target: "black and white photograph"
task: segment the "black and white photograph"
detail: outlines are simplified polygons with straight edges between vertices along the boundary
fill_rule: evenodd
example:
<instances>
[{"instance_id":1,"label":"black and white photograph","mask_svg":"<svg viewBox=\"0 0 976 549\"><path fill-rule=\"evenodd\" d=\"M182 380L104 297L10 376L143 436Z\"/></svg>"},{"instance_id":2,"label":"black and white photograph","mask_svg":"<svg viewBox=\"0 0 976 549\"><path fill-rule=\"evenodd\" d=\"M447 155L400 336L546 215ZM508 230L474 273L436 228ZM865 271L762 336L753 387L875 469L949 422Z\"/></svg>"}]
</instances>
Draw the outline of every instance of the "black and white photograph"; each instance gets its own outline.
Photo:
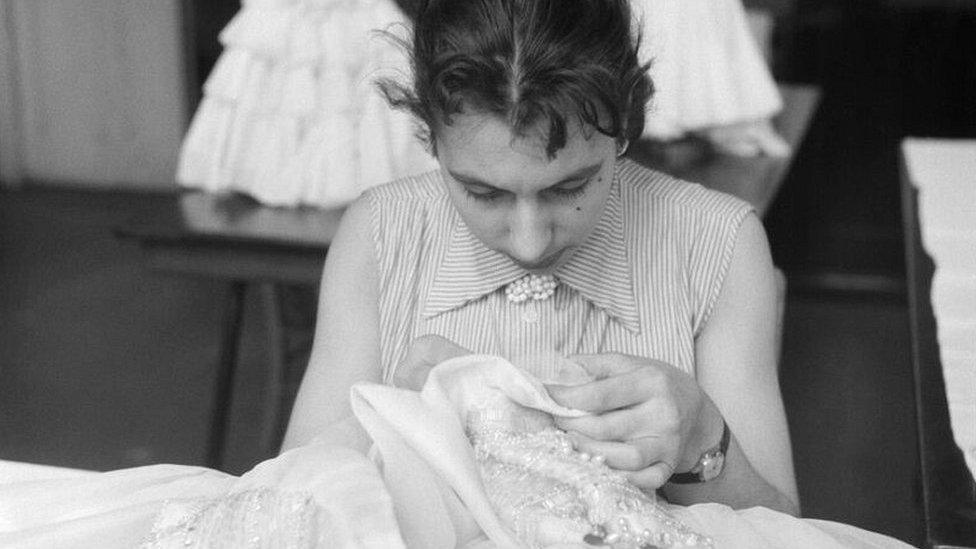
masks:
<instances>
[{"instance_id":1,"label":"black and white photograph","mask_svg":"<svg viewBox=\"0 0 976 549\"><path fill-rule=\"evenodd\" d=\"M976 549L976 0L0 0L0 549Z\"/></svg>"}]
</instances>

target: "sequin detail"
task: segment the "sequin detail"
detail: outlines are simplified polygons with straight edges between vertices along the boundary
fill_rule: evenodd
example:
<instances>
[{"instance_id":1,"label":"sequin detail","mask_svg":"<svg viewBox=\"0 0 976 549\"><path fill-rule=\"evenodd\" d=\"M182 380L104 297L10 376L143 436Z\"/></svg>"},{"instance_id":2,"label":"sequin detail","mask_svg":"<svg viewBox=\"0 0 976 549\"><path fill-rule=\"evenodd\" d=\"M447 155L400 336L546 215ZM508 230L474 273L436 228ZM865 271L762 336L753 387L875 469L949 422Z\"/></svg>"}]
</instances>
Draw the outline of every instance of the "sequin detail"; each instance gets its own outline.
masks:
<instances>
[{"instance_id":1,"label":"sequin detail","mask_svg":"<svg viewBox=\"0 0 976 549\"><path fill-rule=\"evenodd\" d=\"M498 410L488 413L474 412L468 415L467 432L472 442L489 498L500 517L527 547L536 548L555 543L578 543L615 549L686 548L712 548L712 540L694 532L668 514L654 499L629 482L624 475L606 466L602 459L575 450L567 434L551 425L534 430L528 421L526 431L512 430L511 421L497 420Z\"/></svg>"},{"instance_id":2,"label":"sequin detail","mask_svg":"<svg viewBox=\"0 0 976 549\"><path fill-rule=\"evenodd\" d=\"M298 492L284 492L264 488L245 491L218 498L197 498L168 501L157 517L151 533L141 546L141 549L185 549L189 548L228 549L236 548L247 549L307 549L316 547L317 508L310 494Z\"/></svg>"}]
</instances>

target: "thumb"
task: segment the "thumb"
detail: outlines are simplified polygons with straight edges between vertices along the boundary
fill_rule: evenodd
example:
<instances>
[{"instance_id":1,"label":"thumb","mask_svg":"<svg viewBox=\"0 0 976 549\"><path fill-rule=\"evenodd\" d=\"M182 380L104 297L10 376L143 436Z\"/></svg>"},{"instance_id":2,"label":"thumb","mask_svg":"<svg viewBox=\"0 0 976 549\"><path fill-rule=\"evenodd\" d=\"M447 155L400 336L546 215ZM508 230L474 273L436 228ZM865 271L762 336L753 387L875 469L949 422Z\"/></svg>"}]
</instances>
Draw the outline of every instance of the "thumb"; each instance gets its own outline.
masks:
<instances>
[{"instance_id":1,"label":"thumb","mask_svg":"<svg viewBox=\"0 0 976 549\"><path fill-rule=\"evenodd\" d=\"M599 354L581 354L568 356L568 359L578 364L590 374L596 380L603 379L630 372L638 368L638 364L628 356L616 353L601 353Z\"/></svg>"}]
</instances>

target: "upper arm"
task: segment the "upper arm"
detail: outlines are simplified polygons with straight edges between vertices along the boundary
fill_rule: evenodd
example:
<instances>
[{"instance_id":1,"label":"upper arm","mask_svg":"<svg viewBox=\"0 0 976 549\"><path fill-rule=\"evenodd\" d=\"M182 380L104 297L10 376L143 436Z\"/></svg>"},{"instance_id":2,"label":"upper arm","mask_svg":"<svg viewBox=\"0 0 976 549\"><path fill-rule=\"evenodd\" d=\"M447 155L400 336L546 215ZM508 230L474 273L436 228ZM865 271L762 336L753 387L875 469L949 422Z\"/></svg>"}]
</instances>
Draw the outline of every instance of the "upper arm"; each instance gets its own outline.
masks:
<instances>
[{"instance_id":1,"label":"upper arm","mask_svg":"<svg viewBox=\"0 0 976 549\"><path fill-rule=\"evenodd\" d=\"M361 198L350 206L343 218L326 258L320 290L315 336L309 363L296 398L283 445L284 449L302 445L321 433L326 427L351 418L349 388L358 381L381 381L379 338L378 289L378 271L372 232L371 210L367 198Z\"/></svg>"},{"instance_id":2,"label":"upper arm","mask_svg":"<svg viewBox=\"0 0 976 549\"><path fill-rule=\"evenodd\" d=\"M777 344L779 315L777 310L776 281L765 232L758 218L750 213L743 221L738 233L730 265L713 311L696 343L696 374L699 384L711 398L722 413L744 452L757 473L794 502L798 501L787 422L779 386Z\"/></svg>"}]
</instances>

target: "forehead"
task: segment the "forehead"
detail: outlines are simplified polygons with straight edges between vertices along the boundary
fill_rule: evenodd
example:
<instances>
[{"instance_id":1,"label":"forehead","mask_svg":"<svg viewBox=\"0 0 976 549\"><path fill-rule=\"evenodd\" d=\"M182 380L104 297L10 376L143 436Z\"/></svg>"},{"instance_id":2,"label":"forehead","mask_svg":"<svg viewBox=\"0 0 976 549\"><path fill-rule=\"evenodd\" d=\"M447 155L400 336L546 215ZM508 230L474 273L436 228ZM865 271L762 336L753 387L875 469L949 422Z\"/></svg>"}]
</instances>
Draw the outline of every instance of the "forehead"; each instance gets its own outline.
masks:
<instances>
[{"instance_id":1,"label":"forehead","mask_svg":"<svg viewBox=\"0 0 976 549\"><path fill-rule=\"evenodd\" d=\"M564 180L566 176L602 160L612 139L597 132L581 127L578 121L568 125L566 145L551 158L546 153L545 128L537 128L522 135L516 135L504 120L495 116L480 114L463 114L452 117L452 125L441 125L435 133L438 157L443 168L452 173L470 177L499 188L515 191L543 188Z\"/></svg>"}]
</instances>

